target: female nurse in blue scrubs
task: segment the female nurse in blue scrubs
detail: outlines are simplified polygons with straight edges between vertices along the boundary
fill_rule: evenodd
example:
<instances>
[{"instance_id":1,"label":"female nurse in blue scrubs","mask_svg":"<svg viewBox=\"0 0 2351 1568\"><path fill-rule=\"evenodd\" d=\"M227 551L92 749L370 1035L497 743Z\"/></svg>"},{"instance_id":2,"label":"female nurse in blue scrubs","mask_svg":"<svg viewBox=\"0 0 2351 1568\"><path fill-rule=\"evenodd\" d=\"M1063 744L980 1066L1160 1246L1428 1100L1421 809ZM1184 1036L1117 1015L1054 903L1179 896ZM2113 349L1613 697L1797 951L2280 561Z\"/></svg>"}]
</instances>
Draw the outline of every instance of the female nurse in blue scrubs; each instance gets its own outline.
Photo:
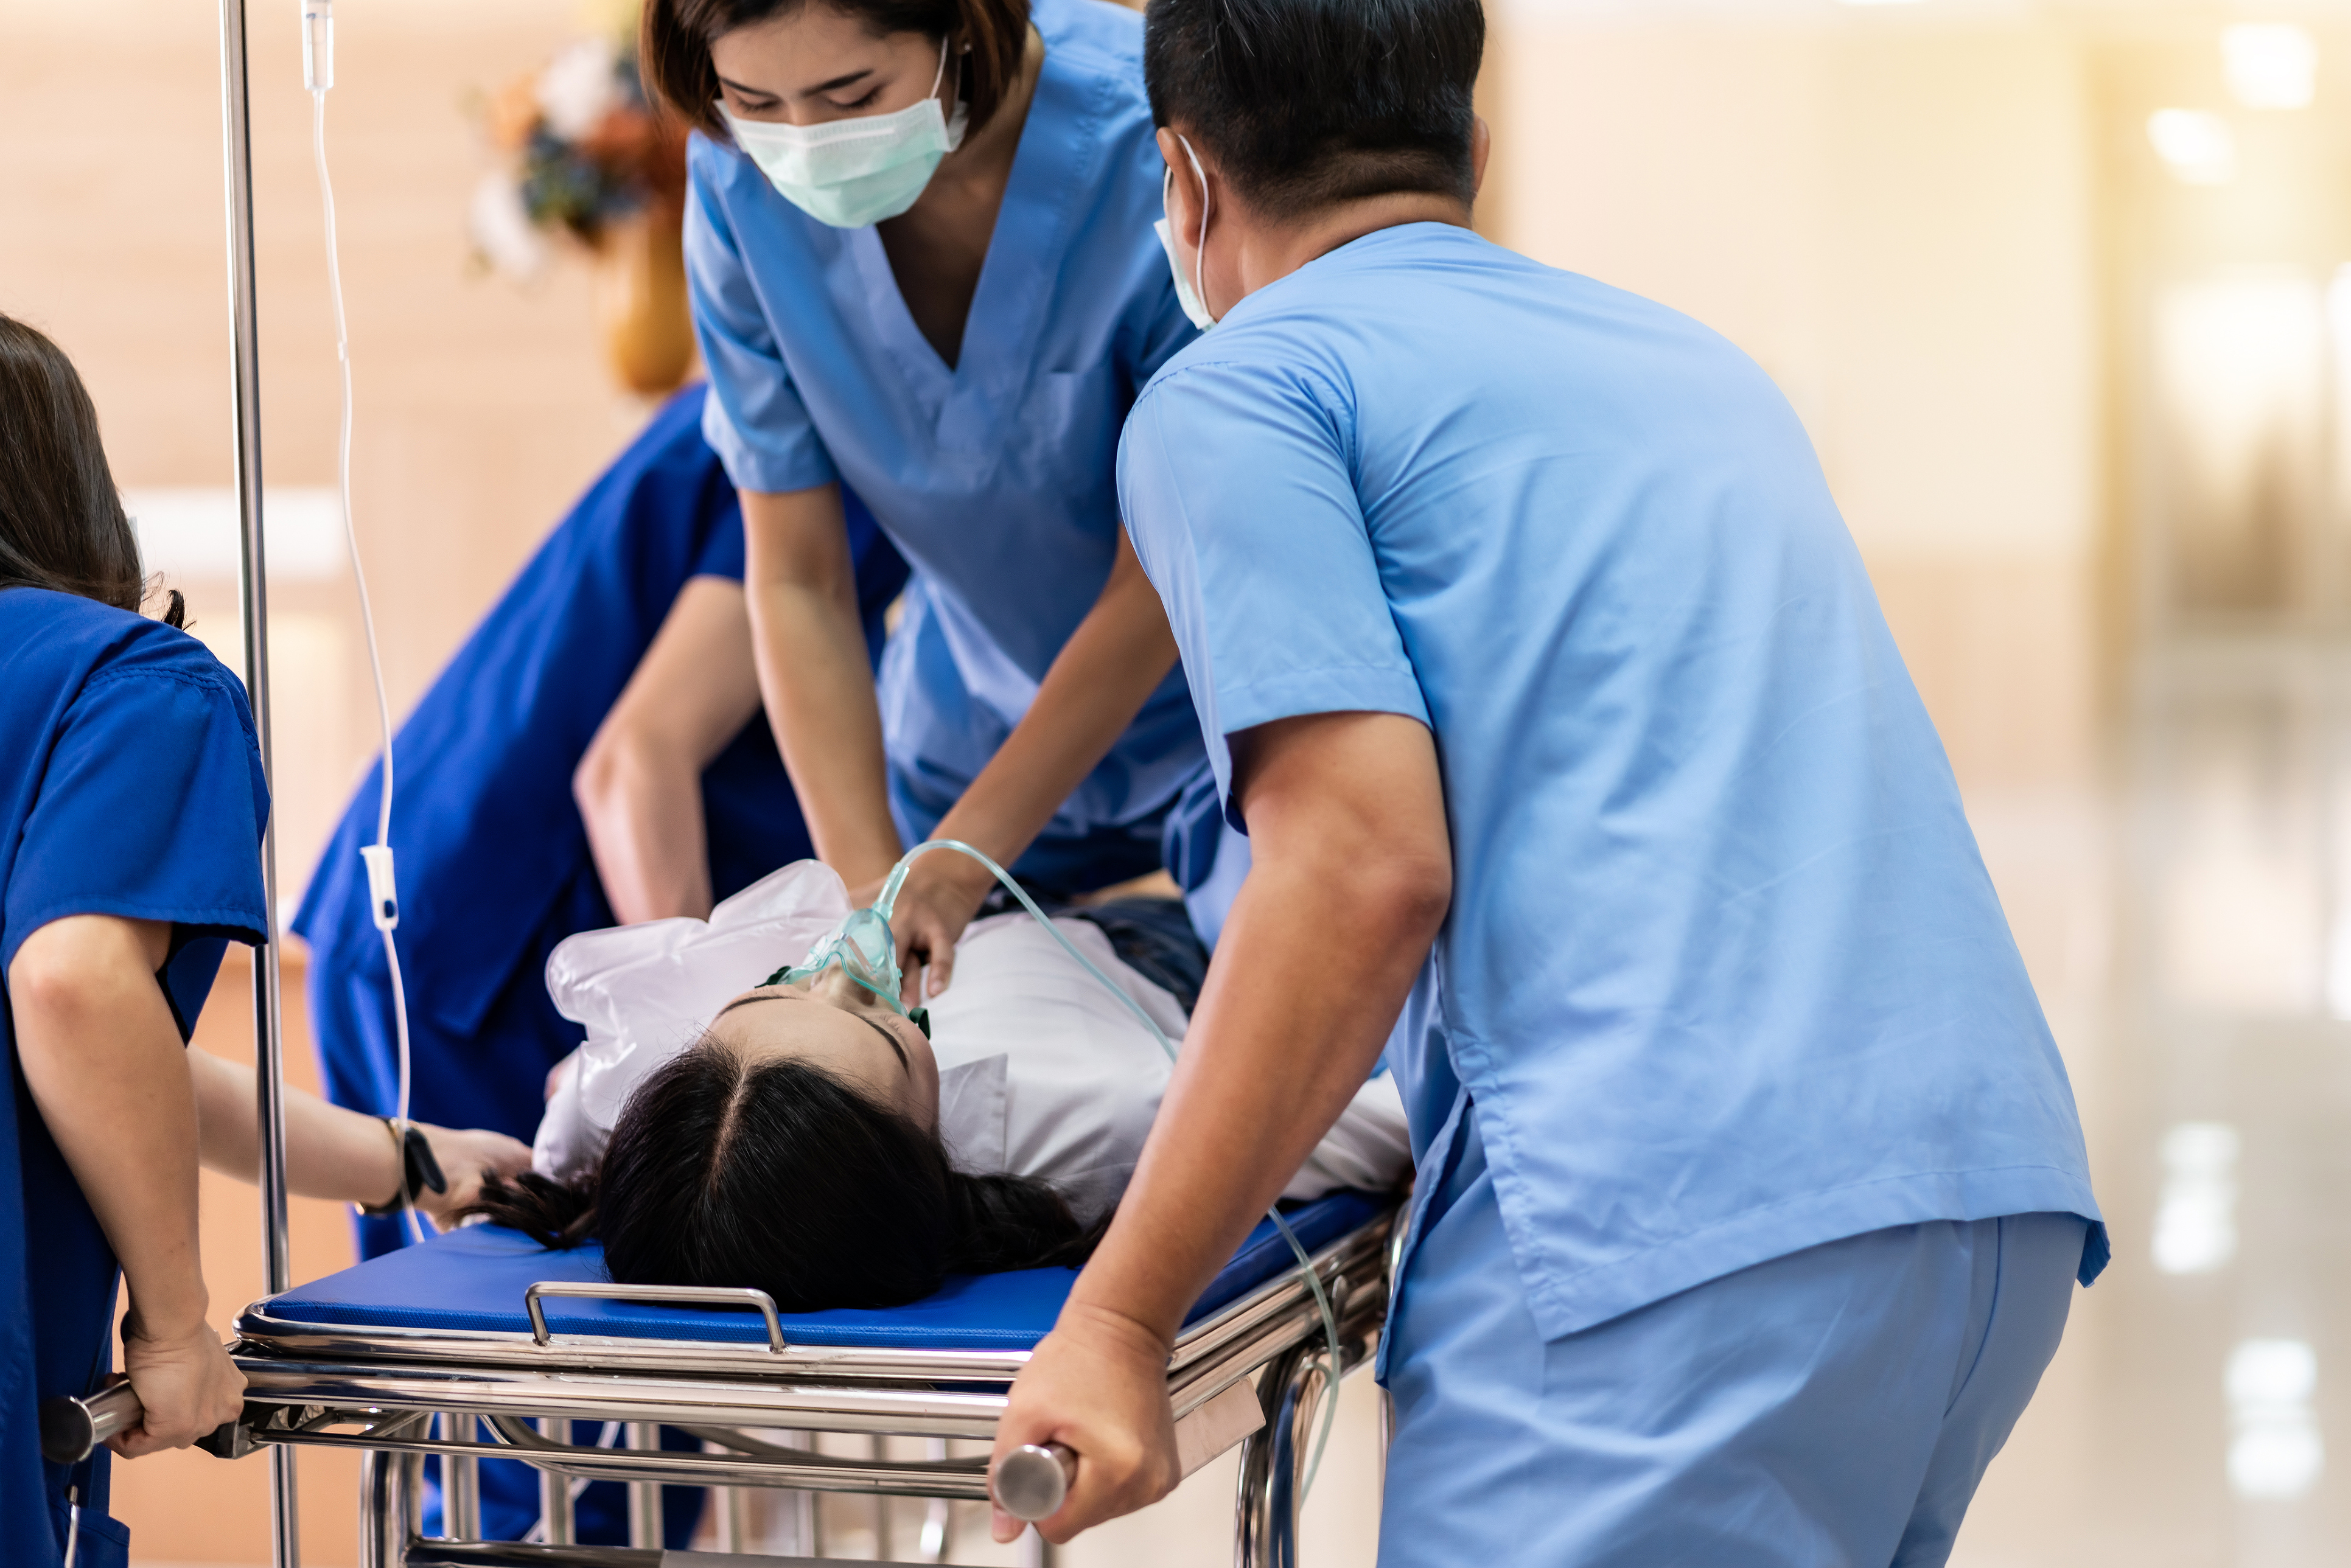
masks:
<instances>
[{"instance_id":1,"label":"female nurse in blue scrubs","mask_svg":"<svg viewBox=\"0 0 2351 1568\"><path fill-rule=\"evenodd\" d=\"M56 1564L96 1568L125 1563L128 1534L109 1515L106 1453L68 1469L42 1459L37 1413L44 1399L93 1392L109 1373L117 1273L128 1282L123 1365L145 1408L141 1424L113 1440L126 1456L184 1445L238 1412L243 1382L210 1326L196 1232L197 1163L248 1176L257 1166L253 1071L184 1047L228 943L267 939L258 849L268 802L243 687L180 623L178 594L162 622L136 613L145 590L136 544L110 476L89 396L65 357L41 334L0 316L0 1051L16 1087L0 1099L0 1563ZM294 1092L286 1098L289 1186L308 1196L360 1201L434 1201L413 1189L404 1145L385 1124ZM527 1167L528 1148L495 1134L419 1128L447 1175L437 1209L450 1217L477 1192L481 1170Z\"/></svg>"},{"instance_id":2,"label":"female nurse in blue scrubs","mask_svg":"<svg viewBox=\"0 0 2351 1568\"><path fill-rule=\"evenodd\" d=\"M713 382L704 428L741 492L747 545L747 594L764 699L819 853L857 886L873 884L916 839L959 837L1057 892L1081 893L1170 866L1212 940L1223 886L1238 870L1204 787L1206 831L1188 840L1187 789L1206 783L1202 743L1164 615L1121 532L1113 471L1117 432L1139 385L1193 336L1153 234L1161 181L1141 83L1138 19L1099 0L652 0L641 52L653 90L694 126L685 246L697 328ZM878 677L869 676L853 608L841 498L846 482L914 570ZM901 947L945 984L953 938L985 894L985 874L957 856L924 861L896 906Z\"/></svg>"}]
</instances>

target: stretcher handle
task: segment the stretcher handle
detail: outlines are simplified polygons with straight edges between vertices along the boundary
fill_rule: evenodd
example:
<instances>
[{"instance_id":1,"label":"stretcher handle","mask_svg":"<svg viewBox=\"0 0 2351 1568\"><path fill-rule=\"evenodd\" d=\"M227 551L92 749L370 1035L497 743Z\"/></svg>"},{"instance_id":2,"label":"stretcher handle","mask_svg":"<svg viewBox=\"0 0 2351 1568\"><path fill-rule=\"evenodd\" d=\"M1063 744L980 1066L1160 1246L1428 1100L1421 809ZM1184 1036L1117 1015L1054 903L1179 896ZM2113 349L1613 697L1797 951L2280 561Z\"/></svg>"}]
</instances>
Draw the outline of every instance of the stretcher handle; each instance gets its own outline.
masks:
<instances>
[{"instance_id":1,"label":"stretcher handle","mask_svg":"<svg viewBox=\"0 0 2351 1568\"><path fill-rule=\"evenodd\" d=\"M1059 1511L1075 1478L1077 1457L1071 1449L1057 1442L1041 1445L1023 1445L1006 1453L991 1463L988 1479L990 1494L998 1508L1018 1520L1032 1522L1047 1519Z\"/></svg>"},{"instance_id":2,"label":"stretcher handle","mask_svg":"<svg viewBox=\"0 0 2351 1568\"><path fill-rule=\"evenodd\" d=\"M538 1281L527 1287L524 1301L536 1344L546 1346L552 1342L540 1302L542 1297L590 1298L641 1302L663 1302L710 1306L756 1306L763 1319L771 1353L781 1354L788 1350L774 1301L767 1292L750 1288L617 1284L589 1281Z\"/></svg>"},{"instance_id":3,"label":"stretcher handle","mask_svg":"<svg viewBox=\"0 0 2351 1568\"><path fill-rule=\"evenodd\" d=\"M39 1408L39 1431L43 1456L48 1462L62 1465L78 1465L98 1447L140 1423L144 1414L141 1405L129 1380L121 1379L86 1397L58 1396L44 1402ZM238 1423L233 1419L196 1441L196 1446L221 1458L235 1457L235 1436Z\"/></svg>"}]
</instances>

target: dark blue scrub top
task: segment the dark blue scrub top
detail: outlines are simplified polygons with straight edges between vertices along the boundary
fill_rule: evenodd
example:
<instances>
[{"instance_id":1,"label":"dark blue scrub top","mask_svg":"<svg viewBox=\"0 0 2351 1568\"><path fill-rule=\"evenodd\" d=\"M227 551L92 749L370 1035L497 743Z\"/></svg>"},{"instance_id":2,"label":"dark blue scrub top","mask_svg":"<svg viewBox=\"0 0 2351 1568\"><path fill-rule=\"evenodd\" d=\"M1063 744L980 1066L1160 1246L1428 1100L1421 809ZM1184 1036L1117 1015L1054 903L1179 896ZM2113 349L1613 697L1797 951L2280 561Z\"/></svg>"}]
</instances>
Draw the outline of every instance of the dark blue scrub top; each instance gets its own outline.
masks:
<instances>
[{"instance_id":1,"label":"dark blue scrub top","mask_svg":"<svg viewBox=\"0 0 2351 1568\"><path fill-rule=\"evenodd\" d=\"M184 1037L193 1028L229 940L258 944L267 930L258 852L268 795L243 687L199 642L163 624L77 596L28 588L0 589L0 996L18 947L38 927L67 915L99 914L172 923L172 954L159 977ZM43 1398L89 1392L109 1370L116 1259L38 1113L17 1066L11 1015L0 1013L13 1092L0 1105L0 1563L57 1563L65 1542L67 1471L40 1459L36 1410ZM124 1562L128 1533L106 1516L106 1456L101 1449L79 1481L85 1496L78 1568Z\"/></svg>"},{"instance_id":2,"label":"dark blue scrub top","mask_svg":"<svg viewBox=\"0 0 2351 1568\"><path fill-rule=\"evenodd\" d=\"M490 1126L529 1140L542 1110L544 1074L581 1036L547 1000L541 971L553 943L576 931L611 924L570 788L579 761L688 580L703 575L741 579L745 550L737 493L701 432L705 389L696 385L673 398L578 503L444 669L399 731L392 832L403 907L397 934L411 1014L414 1115L444 1124ZM370 770L314 871L292 928L310 944L309 990L322 1069L334 1101L379 1114L392 1110L396 1072L386 971L358 848L375 840L380 775ZM702 778L714 894L721 899L812 850L764 716L757 716ZM882 612L904 585L907 570L854 494L843 493L859 596L872 650L880 648ZM389 1220L361 1222L364 1252L400 1244Z\"/></svg>"}]
</instances>

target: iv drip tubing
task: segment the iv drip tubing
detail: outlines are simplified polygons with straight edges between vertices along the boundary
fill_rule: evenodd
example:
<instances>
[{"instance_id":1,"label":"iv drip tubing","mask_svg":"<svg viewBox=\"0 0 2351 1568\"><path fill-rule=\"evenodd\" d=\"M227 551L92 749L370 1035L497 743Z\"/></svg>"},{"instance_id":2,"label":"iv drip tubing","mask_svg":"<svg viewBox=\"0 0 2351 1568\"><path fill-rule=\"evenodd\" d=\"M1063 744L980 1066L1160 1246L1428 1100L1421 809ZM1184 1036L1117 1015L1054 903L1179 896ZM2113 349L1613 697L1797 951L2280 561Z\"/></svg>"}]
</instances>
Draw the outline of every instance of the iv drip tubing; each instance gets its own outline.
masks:
<instances>
[{"instance_id":1,"label":"iv drip tubing","mask_svg":"<svg viewBox=\"0 0 2351 1568\"><path fill-rule=\"evenodd\" d=\"M376 625L353 517L350 477L353 422L353 384L347 316L340 274L336 213L325 139L326 85L313 86L312 144L323 215L329 287L336 337L341 398L338 448L338 499L366 644L381 734L381 786L375 849L388 851L394 787L393 736ZM371 878L370 902L382 937L391 986L397 1049L396 1128L404 1133L410 1123L412 1080L410 1033L402 976L393 930L397 912L388 923ZM404 1170L401 1176L402 1208L414 1239L423 1240L423 1220L407 1196Z\"/></svg>"},{"instance_id":2,"label":"iv drip tubing","mask_svg":"<svg viewBox=\"0 0 2351 1568\"><path fill-rule=\"evenodd\" d=\"M353 421L353 389L347 317L340 277L336 212L325 144L325 89L313 89L313 149L323 213L329 286L336 334L341 393L338 456L339 501L368 651L382 744L381 792L376 844L388 846L393 789L392 732L371 601L352 517L350 471Z\"/></svg>"}]
</instances>

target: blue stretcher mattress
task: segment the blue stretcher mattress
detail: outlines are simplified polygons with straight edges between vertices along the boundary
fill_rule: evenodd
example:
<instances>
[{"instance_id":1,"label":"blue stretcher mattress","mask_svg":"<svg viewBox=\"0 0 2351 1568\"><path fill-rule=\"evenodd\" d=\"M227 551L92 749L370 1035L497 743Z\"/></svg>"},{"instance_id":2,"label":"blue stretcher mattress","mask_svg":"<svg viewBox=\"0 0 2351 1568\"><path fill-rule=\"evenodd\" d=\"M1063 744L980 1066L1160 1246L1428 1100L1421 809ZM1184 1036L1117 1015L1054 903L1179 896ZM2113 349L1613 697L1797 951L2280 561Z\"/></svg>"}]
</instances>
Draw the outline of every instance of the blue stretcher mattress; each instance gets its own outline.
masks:
<instances>
[{"instance_id":1,"label":"blue stretcher mattress","mask_svg":"<svg viewBox=\"0 0 2351 1568\"><path fill-rule=\"evenodd\" d=\"M601 1246L553 1252L513 1230L479 1224L370 1260L275 1297L264 1308L272 1319L308 1325L529 1333L524 1291L536 1281L601 1281L606 1279ZM1076 1275L1074 1270L1055 1268L952 1278L933 1296L901 1307L779 1314L786 1342L808 1346L1004 1351L1030 1349L1050 1329ZM765 1345L768 1337L759 1312L549 1297L540 1303L552 1333ZM1195 1306L1187 1321L1196 1322L1295 1264L1292 1253L1270 1222L1261 1220ZM1393 1200L1346 1191L1285 1210L1284 1217L1311 1253L1379 1217Z\"/></svg>"}]
</instances>

